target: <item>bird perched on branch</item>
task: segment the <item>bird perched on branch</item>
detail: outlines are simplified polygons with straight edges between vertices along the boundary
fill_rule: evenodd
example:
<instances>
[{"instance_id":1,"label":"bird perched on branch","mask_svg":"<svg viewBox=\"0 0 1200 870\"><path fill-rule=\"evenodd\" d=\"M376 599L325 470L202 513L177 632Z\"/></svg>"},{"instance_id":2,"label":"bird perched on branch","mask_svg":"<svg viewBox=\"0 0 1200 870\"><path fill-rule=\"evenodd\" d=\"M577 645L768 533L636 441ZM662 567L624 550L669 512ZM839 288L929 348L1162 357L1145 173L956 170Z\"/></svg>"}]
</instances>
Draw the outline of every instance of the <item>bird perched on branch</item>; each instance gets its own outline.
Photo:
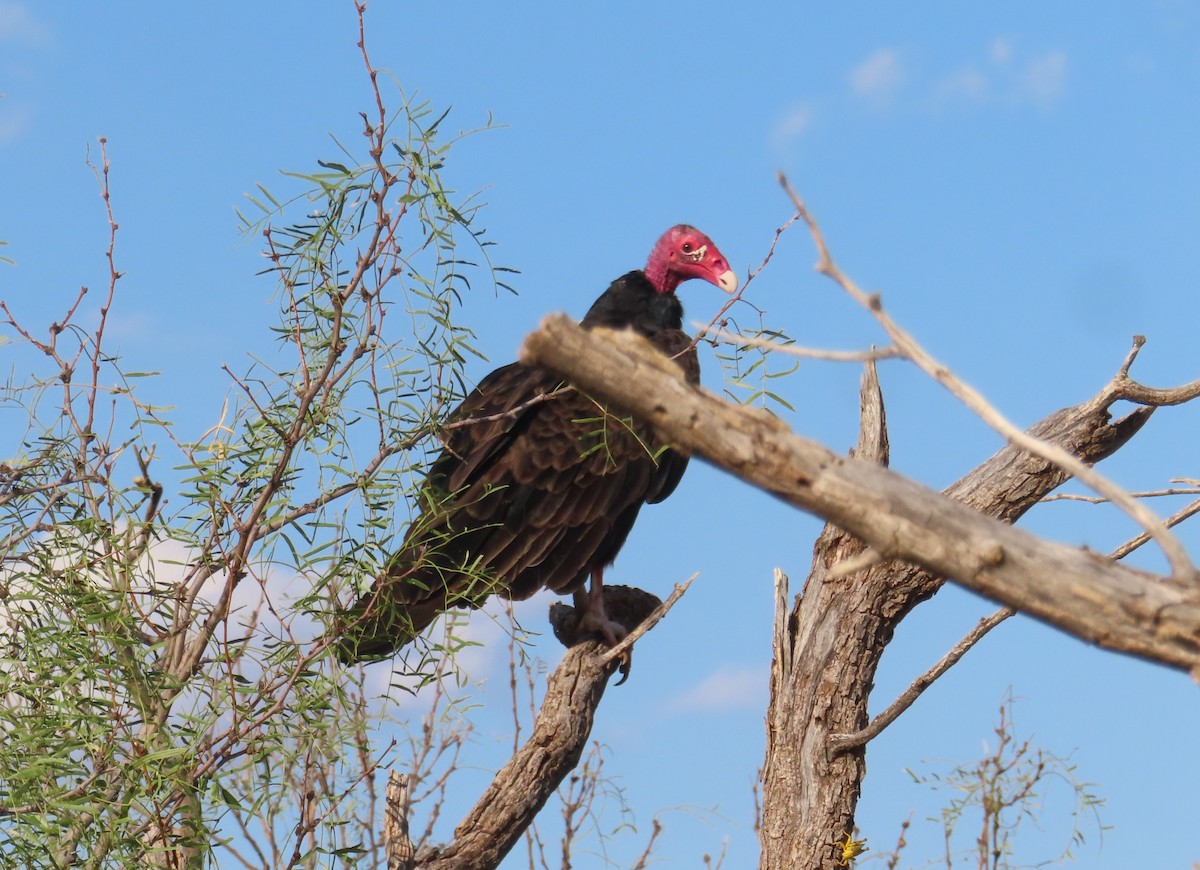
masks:
<instances>
[{"instance_id":1,"label":"bird perched on branch","mask_svg":"<svg viewBox=\"0 0 1200 870\"><path fill-rule=\"evenodd\" d=\"M563 384L560 377L544 369L513 362L488 374L452 415L443 452L433 464L421 493L421 514L408 529L402 545L368 593L340 617L337 653L344 663L390 656L414 639L441 611L458 606L478 607L490 593L520 601L547 587L560 594L574 593L576 607L585 611L580 626L616 643L625 630L606 616L602 594L603 574L624 543L643 504L660 502L674 492L689 458L662 444L650 427L608 412L608 408ZM680 224L667 231L655 245L643 270L632 271L614 281L590 308L580 325L635 330L677 363L690 383L699 383L699 360L690 337L682 331L682 306L674 293L680 282L701 278L732 294L739 281L716 245L696 228Z\"/></svg>"}]
</instances>

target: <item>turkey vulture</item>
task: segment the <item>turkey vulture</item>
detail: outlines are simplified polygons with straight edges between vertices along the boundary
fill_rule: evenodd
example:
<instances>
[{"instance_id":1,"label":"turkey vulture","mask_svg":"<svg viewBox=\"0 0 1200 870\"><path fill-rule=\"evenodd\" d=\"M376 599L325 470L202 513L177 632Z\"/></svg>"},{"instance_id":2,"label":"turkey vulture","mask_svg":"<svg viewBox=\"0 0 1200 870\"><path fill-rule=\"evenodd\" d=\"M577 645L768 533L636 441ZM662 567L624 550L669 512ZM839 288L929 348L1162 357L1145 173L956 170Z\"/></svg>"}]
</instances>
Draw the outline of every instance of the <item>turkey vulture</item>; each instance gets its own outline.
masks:
<instances>
[{"instance_id":1,"label":"turkey vulture","mask_svg":"<svg viewBox=\"0 0 1200 870\"><path fill-rule=\"evenodd\" d=\"M611 414L603 405L564 385L560 377L544 369L513 362L488 374L453 414L443 451L432 466L420 496L422 510L372 589L340 617L337 653L344 663L390 656L414 639L440 612L455 606L478 607L490 593L520 601L547 587L561 594L574 593L576 607L584 610L582 627L614 643L625 631L604 613L601 577L624 543L643 504L661 502L676 488L689 459L661 443L651 428ZM665 233L654 246L644 271L632 271L612 283L587 311L582 327L632 328L674 359L692 384L699 381L698 357L689 336L682 331L682 306L673 292L686 279L701 278L732 294L739 280L711 239L693 227L679 224ZM583 590L589 575L593 581L590 594Z\"/></svg>"}]
</instances>

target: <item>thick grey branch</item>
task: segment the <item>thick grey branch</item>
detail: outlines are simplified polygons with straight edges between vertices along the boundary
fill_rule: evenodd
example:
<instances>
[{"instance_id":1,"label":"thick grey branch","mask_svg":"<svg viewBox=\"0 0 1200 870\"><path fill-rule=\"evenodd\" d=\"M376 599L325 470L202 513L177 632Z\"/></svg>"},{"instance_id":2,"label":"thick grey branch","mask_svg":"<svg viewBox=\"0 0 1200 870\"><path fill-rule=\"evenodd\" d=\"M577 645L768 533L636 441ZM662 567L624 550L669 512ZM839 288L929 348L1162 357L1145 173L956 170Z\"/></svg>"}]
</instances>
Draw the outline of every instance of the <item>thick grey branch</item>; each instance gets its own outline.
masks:
<instances>
[{"instance_id":1,"label":"thick grey branch","mask_svg":"<svg viewBox=\"0 0 1200 870\"><path fill-rule=\"evenodd\" d=\"M686 384L674 374L674 366L633 333L585 332L564 315L552 315L524 342L522 361L546 366L568 377L576 387L652 423L679 449L688 450L798 507L818 515L848 531L888 558L905 559L1086 640L1114 650L1200 674L1200 596L1194 583L1169 583L1155 575L1118 565L1098 554L1050 542L991 518L877 465L837 455L818 443L795 434L785 424L765 412L731 405ZM987 487L986 477L973 479L969 485ZM969 492L955 496L970 505Z\"/></svg>"},{"instance_id":2,"label":"thick grey branch","mask_svg":"<svg viewBox=\"0 0 1200 870\"><path fill-rule=\"evenodd\" d=\"M555 635L569 650L549 680L531 735L493 779L481 798L458 826L449 845L421 849L410 866L418 870L450 870L456 868L495 869L521 837L552 794L577 765L588 742L597 709L610 677L623 663L621 659L605 655L601 644L578 631L579 613L566 605L556 604L551 607L551 621ZM636 588L607 585L604 590L606 612L631 633L651 620L651 627L666 611L657 597ZM388 813L404 814L408 809L389 794ZM407 835L395 837L403 850ZM674 594L676 601L690 582Z\"/></svg>"},{"instance_id":3,"label":"thick grey branch","mask_svg":"<svg viewBox=\"0 0 1200 870\"><path fill-rule=\"evenodd\" d=\"M878 294L867 294L836 265L816 221L781 172L777 178L810 231L819 254L816 270L827 276L870 312L891 339L901 356L911 361L932 378L943 386L1009 442L1051 461L1109 500L1142 526L1160 545L1172 569L1173 579L1179 582L1188 582L1197 573L1182 544L1166 528L1155 514L1113 482L1096 472L1086 463L1054 443L1031 438L1004 417L973 388L959 379L944 365L938 361L884 311ZM1139 346L1135 344L1135 349L1121 369L1126 374Z\"/></svg>"}]
</instances>

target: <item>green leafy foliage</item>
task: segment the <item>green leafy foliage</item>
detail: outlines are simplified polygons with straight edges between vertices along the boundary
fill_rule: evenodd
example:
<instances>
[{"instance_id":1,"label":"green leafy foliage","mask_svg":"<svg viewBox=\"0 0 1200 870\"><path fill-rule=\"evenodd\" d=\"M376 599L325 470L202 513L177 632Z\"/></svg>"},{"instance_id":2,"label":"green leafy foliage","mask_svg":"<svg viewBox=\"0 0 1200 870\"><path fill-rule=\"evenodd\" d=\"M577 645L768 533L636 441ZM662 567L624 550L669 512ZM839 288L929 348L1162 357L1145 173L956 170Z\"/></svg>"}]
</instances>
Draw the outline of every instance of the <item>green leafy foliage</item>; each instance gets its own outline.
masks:
<instances>
[{"instance_id":1,"label":"green leafy foliage","mask_svg":"<svg viewBox=\"0 0 1200 870\"><path fill-rule=\"evenodd\" d=\"M249 867L373 866L381 862L374 830L375 771L391 750L371 747L365 716L365 689L328 656L327 624L387 562L446 415L464 394L464 363L478 353L456 315L474 280L511 290L476 219L479 205L456 194L442 178L456 137L441 136L448 115L400 94L394 111L376 89L376 114L363 116L365 154L343 146L313 172L285 172L286 196L259 184L239 217L247 233L262 234L278 311L273 337L241 371L227 371L233 387L214 424L198 437L182 435L165 409L142 402L135 386L153 372L125 372L104 346L104 316L95 330L77 326L81 298L43 337L4 308L7 341L30 344L49 367L4 391L2 402L25 426L8 428L0 451L0 754L0 861L17 867L202 867L218 852ZM419 648L408 665L418 681L446 675L433 660L456 649ZM120 301L115 267L103 311ZM107 154L100 176L107 205Z\"/></svg>"},{"instance_id":2,"label":"green leafy foliage","mask_svg":"<svg viewBox=\"0 0 1200 870\"><path fill-rule=\"evenodd\" d=\"M764 322L763 313L756 308L750 306L758 315L758 323L754 328L744 329L731 319L728 323L730 329L744 340L719 346L715 354L723 369L726 395L732 400L745 405L757 404L766 409L774 405L793 411L793 407L774 385L798 370L800 361L794 359L778 367L780 359L788 359L782 354L772 352L774 348L794 345L794 340L778 330L767 327Z\"/></svg>"}]
</instances>

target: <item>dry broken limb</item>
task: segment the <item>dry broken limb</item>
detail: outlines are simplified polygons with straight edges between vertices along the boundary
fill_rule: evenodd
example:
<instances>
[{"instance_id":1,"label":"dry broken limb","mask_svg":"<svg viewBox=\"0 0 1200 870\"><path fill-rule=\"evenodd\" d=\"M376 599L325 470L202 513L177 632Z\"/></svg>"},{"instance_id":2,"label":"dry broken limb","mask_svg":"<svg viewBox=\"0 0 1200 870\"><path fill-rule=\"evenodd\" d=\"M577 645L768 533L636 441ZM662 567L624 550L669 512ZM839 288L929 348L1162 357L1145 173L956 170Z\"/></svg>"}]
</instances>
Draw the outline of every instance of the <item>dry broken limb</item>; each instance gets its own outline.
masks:
<instances>
[{"instance_id":1,"label":"dry broken limb","mask_svg":"<svg viewBox=\"0 0 1200 870\"><path fill-rule=\"evenodd\" d=\"M835 362L863 362L902 357L901 352L893 346L855 351L840 351L780 344L778 340L774 338L736 333L720 329L713 329L708 331L709 337L722 340L741 347L764 349L806 359Z\"/></svg>"},{"instance_id":2,"label":"dry broken limb","mask_svg":"<svg viewBox=\"0 0 1200 870\"><path fill-rule=\"evenodd\" d=\"M669 442L721 467L800 508L820 516L850 532L887 558L907 560L1100 646L1200 674L1200 594L1194 576L1180 582L1115 564L1099 554L1048 541L996 520L864 459L837 455L819 443L795 434L779 419L763 411L732 405L675 377L670 363L635 335L598 330L585 332L564 315L552 315L524 342L522 361L552 368L597 399L654 424ZM1149 409L1140 409L1109 427L1108 407L1125 396L1108 386L1090 401L1059 414L1095 421L1095 434L1139 428ZM1036 442L1063 448L1045 434L1033 432ZM1061 467L1042 456L1041 463Z\"/></svg>"}]
</instances>

